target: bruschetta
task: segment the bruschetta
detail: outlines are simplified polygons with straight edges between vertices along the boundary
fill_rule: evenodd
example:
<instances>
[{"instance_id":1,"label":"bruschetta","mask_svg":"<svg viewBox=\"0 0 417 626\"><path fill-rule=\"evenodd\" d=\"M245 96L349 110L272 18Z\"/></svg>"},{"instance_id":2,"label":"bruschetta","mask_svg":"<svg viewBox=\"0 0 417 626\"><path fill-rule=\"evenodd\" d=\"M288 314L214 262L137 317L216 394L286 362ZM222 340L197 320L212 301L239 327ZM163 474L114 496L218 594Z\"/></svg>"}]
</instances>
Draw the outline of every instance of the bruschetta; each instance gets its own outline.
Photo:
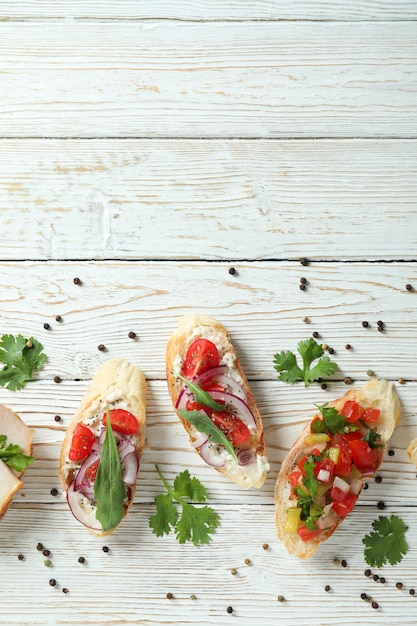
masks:
<instances>
[{"instance_id":1,"label":"bruschetta","mask_svg":"<svg viewBox=\"0 0 417 626\"><path fill-rule=\"evenodd\" d=\"M23 486L22 477L27 466L31 464L34 460L32 456L32 442L34 431L24 423L22 419L12 410L0 404L0 447L2 451L0 463L0 519L4 516L16 492L20 490Z\"/></svg>"},{"instance_id":2,"label":"bruschetta","mask_svg":"<svg viewBox=\"0 0 417 626\"><path fill-rule=\"evenodd\" d=\"M401 406L393 384L384 380L373 379L361 388L350 390L336 401L321 406L295 442L282 465L276 482L275 495L275 517L277 533L289 553L300 558L309 558L315 553L319 545L331 536L354 506L366 481L373 476L383 460L388 442L401 415Z\"/></svg>"},{"instance_id":3,"label":"bruschetta","mask_svg":"<svg viewBox=\"0 0 417 626\"><path fill-rule=\"evenodd\" d=\"M146 395L146 379L140 368L121 358L109 359L97 372L90 384L81 403L66 432L61 449L59 472L61 484L74 517L96 536L103 536L112 533L127 513L133 500L140 463L145 441Z\"/></svg>"},{"instance_id":4,"label":"bruschetta","mask_svg":"<svg viewBox=\"0 0 417 626\"><path fill-rule=\"evenodd\" d=\"M180 318L178 328L168 341L166 356L166 372L169 391L176 412L190 439L192 445L206 463L237 484L245 488L262 486L269 471L269 464L264 452L264 434L262 420L253 395L235 349L224 326L210 317L199 314L189 314ZM219 431L226 440L222 443L218 436Z\"/></svg>"}]
</instances>

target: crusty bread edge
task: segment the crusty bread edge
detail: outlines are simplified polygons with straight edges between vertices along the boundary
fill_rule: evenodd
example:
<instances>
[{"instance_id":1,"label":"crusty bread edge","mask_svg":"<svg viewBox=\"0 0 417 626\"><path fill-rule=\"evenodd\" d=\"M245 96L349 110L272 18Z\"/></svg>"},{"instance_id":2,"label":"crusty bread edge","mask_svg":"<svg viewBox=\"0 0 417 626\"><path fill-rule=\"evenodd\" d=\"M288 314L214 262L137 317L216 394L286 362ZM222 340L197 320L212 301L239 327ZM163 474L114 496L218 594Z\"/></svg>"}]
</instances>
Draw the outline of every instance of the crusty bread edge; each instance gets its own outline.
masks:
<instances>
[{"instance_id":1,"label":"crusty bread edge","mask_svg":"<svg viewBox=\"0 0 417 626\"><path fill-rule=\"evenodd\" d=\"M63 492L65 493L71 481L71 474L66 478L64 470L64 465L68 457L68 453L74 431L79 421L83 419L102 398L104 399L112 386L124 386L120 399L126 403L129 411L138 418L139 426L136 435L138 439L136 447L136 453L139 468L145 443L146 419L146 379L141 369L122 358L114 358L108 360L98 369L86 391L78 409L67 429L61 448L59 463L59 476ZM130 390L123 385L122 370L128 370L130 375L134 377L137 384L137 391ZM128 498L124 505L124 517L127 515L135 495L136 483L128 486ZM102 537L113 533L117 527L103 533L89 528L89 532L95 536Z\"/></svg>"},{"instance_id":2,"label":"crusty bread edge","mask_svg":"<svg viewBox=\"0 0 417 626\"><path fill-rule=\"evenodd\" d=\"M319 545L328 539L342 523L343 518L331 529L324 531L316 538L305 542L300 539L297 533L285 533L284 527L288 505L288 474L295 469L301 457L310 449L305 446L304 438L310 431L310 420L294 443L282 465L276 481L274 500L275 504L275 518L277 533L289 553L303 559L309 558L314 555ZM380 449L379 461L375 471L379 468L384 458L388 442L401 415L401 405L392 383L385 380L372 379L360 389L351 389L338 399L328 404L339 410L347 400L357 400L362 406L381 408L381 414L376 429L382 436L385 446Z\"/></svg>"},{"instance_id":3,"label":"crusty bread edge","mask_svg":"<svg viewBox=\"0 0 417 626\"><path fill-rule=\"evenodd\" d=\"M251 446L258 455L263 455L265 450L263 425L261 416L238 355L230 339L229 333L221 323L211 317L198 313L190 313L179 318L177 330L171 336L167 344L166 353L166 376L169 391L174 408L183 385L182 381L174 376L173 370L174 360L179 354L184 360L190 343L190 336L197 327L207 327L220 334L227 352L231 352L235 357L234 366L243 381L241 386L246 395L247 403L250 408L255 419L257 435L251 439ZM259 476L259 480L248 485L245 479L245 470L231 472L226 468L213 468L237 484L245 488L252 486L257 488L261 487L267 477L267 470ZM177 415L188 435L192 444L195 440L190 423L181 416L179 412L175 410Z\"/></svg>"}]
</instances>

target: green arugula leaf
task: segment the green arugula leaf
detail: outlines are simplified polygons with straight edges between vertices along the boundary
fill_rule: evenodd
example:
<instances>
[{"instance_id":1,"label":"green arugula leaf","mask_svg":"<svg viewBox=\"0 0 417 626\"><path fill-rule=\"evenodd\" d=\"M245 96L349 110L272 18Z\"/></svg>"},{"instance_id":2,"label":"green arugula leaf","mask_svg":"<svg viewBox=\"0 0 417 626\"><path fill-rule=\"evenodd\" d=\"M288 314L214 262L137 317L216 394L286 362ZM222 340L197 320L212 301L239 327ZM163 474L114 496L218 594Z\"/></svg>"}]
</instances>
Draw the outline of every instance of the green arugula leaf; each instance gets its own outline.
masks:
<instances>
[{"instance_id":1,"label":"green arugula leaf","mask_svg":"<svg viewBox=\"0 0 417 626\"><path fill-rule=\"evenodd\" d=\"M400 517L396 515L391 515L390 517L382 516L372 522L372 526L373 530L361 540L365 546L364 557L366 562L371 566L381 567L388 562L392 565L399 563L408 550L408 545L405 539L405 533L408 528Z\"/></svg>"},{"instance_id":2,"label":"green arugula leaf","mask_svg":"<svg viewBox=\"0 0 417 626\"><path fill-rule=\"evenodd\" d=\"M323 356L324 352L322 346L312 338L298 342L297 350L301 357L303 364L302 368L298 367L296 355L290 351L283 351L274 355L273 361L274 365L274 369L280 373L278 378L284 382L292 383L303 381L305 386L319 380L324 376L332 375L338 368L337 364L331 361L328 356ZM312 367L312 363L318 359L317 363Z\"/></svg>"},{"instance_id":3,"label":"green arugula leaf","mask_svg":"<svg viewBox=\"0 0 417 626\"><path fill-rule=\"evenodd\" d=\"M106 433L101 452L100 460L94 485L94 498L97 504L96 517L101 524L104 531L112 530L118 525L123 518L124 514L124 509L123 504L126 497L126 488L122 478L122 472L120 458L118 452L116 439L111 426L110 412L108 406L106 406L107 419L106 420Z\"/></svg>"},{"instance_id":4,"label":"green arugula leaf","mask_svg":"<svg viewBox=\"0 0 417 626\"><path fill-rule=\"evenodd\" d=\"M181 375L179 376L186 384L189 389L193 394L197 403L202 405L213 409L220 412L225 410L225 405L215 401L210 395L209 393L201 389L198 385L187 379Z\"/></svg>"},{"instance_id":5,"label":"green arugula leaf","mask_svg":"<svg viewBox=\"0 0 417 626\"><path fill-rule=\"evenodd\" d=\"M4 364L3 368L0 372L0 386L4 386L11 390L17 390L23 388L27 382L31 380L34 372L41 368L45 363L47 359L46 355L42 352L43 348L42 344L32 337L27 339L20 334L16 336L9 334L4 334L0 340L0 362Z\"/></svg>"},{"instance_id":6,"label":"green arugula leaf","mask_svg":"<svg viewBox=\"0 0 417 626\"><path fill-rule=\"evenodd\" d=\"M10 444L6 447L7 435L0 435L0 458L4 463L12 468L18 472L23 472L27 466L31 465L34 461L34 457L27 455L23 454L19 445Z\"/></svg>"},{"instance_id":7,"label":"green arugula leaf","mask_svg":"<svg viewBox=\"0 0 417 626\"><path fill-rule=\"evenodd\" d=\"M217 427L209 416L197 410L191 411L179 410L180 415L186 420L193 424L198 431L209 435L210 442L222 444L237 463L238 462L237 455L232 443L230 441L221 430Z\"/></svg>"},{"instance_id":8,"label":"green arugula leaf","mask_svg":"<svg viewBox=\"0 0 417 626\"><path fill-rule=\"evenodd\" d=\"M150 517L149 525L156 537L168 534L173 527L178 542L182 544L190 540L195 546L209 543L214 529L218 527L220 520L219 515L209 506L195 507L191 502L204 502L208 497L207 491L196 477L191 477L188 470L184 470L175 479L172 489L156 464L156 469L167 491L167 494L161 494L155 497L156 514ZM179 520L174 501L181 506L181 514Z\"/></svg>"}]
</instances>

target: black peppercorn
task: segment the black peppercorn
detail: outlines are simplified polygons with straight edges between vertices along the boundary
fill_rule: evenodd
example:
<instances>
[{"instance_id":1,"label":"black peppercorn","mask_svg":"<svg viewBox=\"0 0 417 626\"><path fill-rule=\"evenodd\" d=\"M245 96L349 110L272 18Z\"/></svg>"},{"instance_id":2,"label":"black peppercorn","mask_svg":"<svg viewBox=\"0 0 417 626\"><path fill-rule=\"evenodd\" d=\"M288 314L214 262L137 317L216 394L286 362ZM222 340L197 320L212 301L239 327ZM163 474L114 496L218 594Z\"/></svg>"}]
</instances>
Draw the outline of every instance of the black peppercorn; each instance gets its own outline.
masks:
<instances>
[{"instance_id":1,"label":"black peppercorn","mask_svg":"<svg viewBox=\"0 0 417 626\"><path fill-rule=\"evenodd\" d=\"M315 330L312 334L313 338L319 338L320 336L318 332L316 331Z\"/></svg>"},{"instance_id":2,"label":"black peppercorn","mask_svg":"<svg viewBox=\"0 0 417 626\"><path fill-rule=\"evenodd\" d=\"M131 331L128 333L128 337L132 339L135 339L136 337L136 333L133 331Z\"/></svg>"},{"instance_id":3,"label":"black peppercorn","mask_svg":"<svg viewBox=\"0 0 417 626\"><path fill-rule=\"evenodd\" d=\"M248 558L246 558L244 562L245 562L246 565L251 565L251 560Z\"/></svg>"},{"instance_id":4,"label":"black peppercorn","mask_svg":"<svg viewBox=\"0 0 417 626\"><path fill-rule=\"evenodd\" d=\"M363 489L366 490L370 487L369 486L368 483L365 483Z\"/></svg>"},{"instance_id":5,"label":"black peppercorn","mask_svg":"<svg viewBox=\"0 0 417 626\"><path fill-rule=\"evenodd\" d=\"M105 351L106 349L105 345L103 344L99 344L97 347L98 350L101 351Z\"/></svg>"},{"instance_id":6,"label":"black peppercorn","mask_svg":"<svg viewBox=\"0 0 417 626\"><path fill-rule=\"evenodd\" d=\"M54 382L58 384L62 382L62 381L61 377L57 375L57 376L54 377Z\"/></svg>"},{"instance_id":7,"label":"black peppercorn","mask_svg":"<svg viewBox=\"0 0 417 626\"><path fill-rule=\"evenodd\" d=\"M308 259L304 257L303 257L299 259L300 264L304 266L307 266L309 263Z\"/></svg>"},{"instance_id":8,"label":"black peppercorn","mask_svg":"<svg viewBox=\"0 0 417 626\"><path fill-rule=\"evenodd\" d=\"M169 592L166 594L166 598L169 599L173 599L174 596L173 595L171 592Z\"/></svg>"},{"instance_id":9,"label":"black peppercorn","mask_svg":"<svg viewBox=\"0 0 417 626\"><path fill-rule=\"evenodd\" d=\"M389 457L390 456L394 456L395 455L395 451L392 449L391 448L388 452Z\"/></svg>"},{"instance_id":10,"label":"black peppercorn","mask_svg":"<svg viewBox=\"0 0 417 626\"><path fill-rule=\"evenodd\" d=\"M56 580L54 579L50 579L49 581L49 585L53 587L54 586L56 586Z\"/></svg>"},{"instance_id":11,"label":"black peppercorn","mask_svg":"<svg viewBox=\"0 0 417 626\"><path fill-rule=\"evenodd\" d=\"M384 322L380 320L378 322L377 320L377 325L378 327L382 327L384 326Z\"/></svg>"},{"instance_id":12,"label":"black peppercorn","mask_svg":"<svg viewBox=\"0 0 417 626\"><path fill-rule=\"evenodd\" d=\"M232 614L233 612L233 608L230 606L228 606L226 610L227 610L227 613Z\"/></svg>"},{"instance_id":13,"label":"black peppercorn","mask_svg":"<svg viewBox=\"0 0 417 626\"><path fill-rule=\"evenodd\" d=\"M263 547L264 550L267 550L269 547L270 546L266 543L264 543L262 547Z\"/></svg>"},{"instance_id":14,"label":"black peppercorn","mask_svg":"<svg viewBox=\"0 0 417 626\"><path fill-rule=\"evenodd\" d=\"M379 607L379 606L377 602L375 601L373 601L371 605L373 607L371 608L378 609Z\"/></svg>"},{"instance_id":15,"label":"black peppercorn","mask_svg":"<svg viewBox=\"0 0 417 626\"><path fill-rule=\"evenodd\" d=\"M327 385L326 383L322 383L320 386L322 390L323 388L323 390L327 389Z\"/></svg>"},{"instance_id":16,"label":"black peppercorn","mask_svg":"<svg viewBox=\"0 0 417 626\"><path fill-rule=\"evenodd\" d=\"M230 275L235 275L236 273L236 269L234 267L230 267L228 271Z\"/></svg>"},{"instance_id":17,"label":"black peppercorn","mask_svg":"<svg viewBox=\"0 0 417 626\"><path fill-rule=\"evenodd\" d=\"M63 320L61 315L57 315L56 317L55 315L55 320L58 322L62 322Z\"/></svg>"},{"instance_id":18,"label":"black peppercorn","mask_svg":"<svg viewBox=\"0 0 417 626\"><path fill-rule=\"evenodd\" d=\"M408 291L412 291L413 289L412 285L410 284L406 284L406 290Z\"/></svg>"},{"instance_id":19,"label":"black peppercorn","mask_svg":"<svg viewBox=\"0 0 417 626\"><path fill-rule=\"evenodd\" d=\"M369 327L369 323L367 321L363 321L362 324L363 327L365 328Z\"/></svg>"},{"instance_id":20,"label":"black peppercorn","mask_svg":"<svg viewBox=\"0 0 417 626\"><path fill-rule=\"evenodd\" d=\"M403 583L399 582L396 583L396 588L398 589L402 589L403 587Z\"/></svg>"},{"instance_id":21,"label":"black peppercorn","mask_svg":"<svg viewBox=\"0 0 417 626\"><path fill-rule=\"evenodd\" d=\"M43 544L39 542L36 547L36 548L38 551L42 551L44 548Z\"/></svg>"},{"instance_id":22,"label":"black peppercorn","mask_svg":"<svg viewBox=\"0 0 417 626\"><path fill-rule=\"evenodd\" d=\"M345 568L346 566L347 568L347 562L344 558L341 562L341 566Z\"/></svg>"},{"instance_id":23,"label":"black peppercorn","mask_svg":"<svg viewBox=\"0 0 417 626\"><path fill-rule=\"evenodd\" d=\"M55 415L54 420L57 422L61 421L61 416L57 415Z\"/></svg>"},{"instance_id":24,"label":"black peppercorn","mask_svg":"<svg viewBox=\"0 0 417 626\"><path fill-rule=\"evenodd\" d=\"M362 600L366 600L368 596L367 595L367 594L363 592L362 594L361 592L361 596L360 596Z\"/></svg>"},{"instance_id":25,"label":"black peppercorn","mask_svg":"<svg viewBox=\"0 0 417 626\"><path fill-rule=\"evenodd\" d=\"M374 581L378 581L379 579L379 575L375 574L373 577Z\"/></svg>"},{"instance_id":26,"label":"black peppercorn","mask_svg":"<svg viewBox=\"0 0 417 626\"><path fill-rule=\"evenodd\" d=\"M378 329L377 327L378 332L384 332L384 327L382 326L378 326Z\"/></svg>"},{"instance_id":27,"label":"black peppercorn","mask_svg":"<svg viewBox=\"0 0 417 626\"><path fill-rule=\"evenodd\" d=\"M372 573L370 569L366 569L368 570L365 570L364 574L366 575L364 576L370 577Z\"/></svg>"},{"instance_id":28,"label":"black peppercorn","mask_svg":"<svg viewBox=\"0 0 417 626\"><path fill-rule=\"evenodd\" d=\"M352 348L351 344L347 343L345 346L346 351L347 350L350 350Z\"/></svg>"},{"instance_id":29,"label":"black peppercorn","mask_svg":"<svg viewBox=\"0 0 417 626\"><path fill-rule=\"evenodd\" d=\"M334 348L330 347L328 349L329 354L334 354L335 351Z\"/></svg>"},{"instance_id":30,"label":"black peppercorn","mask_svg":"<svg viewBox=\"0 0 417 626\"><path fill-rule=\"evenodd\" d=\"M375 482L379 484L380 483L382 482L382 476L379 476L379 475L375 477Z\"/></svg>"},{"instance_id":31,"label":"black peppercorn","mask_svg":"<svg viewBox=\"0 0 417 626\"><path fill-rule=\"evenodd\" d=\"M24 560L24 555L20 553L18 555L18 560L20 561Z\"/></svg>"},{"instance_id":32,"label":"black peppercorn","mask_svg":"<svg viewBox=\"0 0 417 626\"><path fill-rule=\"evenodd\" d=\"M76 277L73 279L73 283L77 285L81 285L82 283L83 282L79 279L81 278Z\"/></svg>"},{"instance_id":33,"label":"black peppercorn","mask_svg":"<svg viewBox=\"0 0 417 626\"><path fill-rule=\"evenodd\" d=\"M307 279L305 277L301 277L300 279L300 283L303 284L307 284Z\"/></svg>"},{"instance_id":34,"label":"black peppercorn","mask_svg":"<svg viewBox=\"0 0 417 626\"><path fill-rule=\"evenodd\" d=\"M85 563L85 558L82 556L81 555L78 559L78 562L82 564Z\"/></svg>"},{"instance_id":35,"label":"black peppercorn","mask_svg":"<svg viewBox=\"0 0 417 626\"><path fill-rule=\"evenodd\" d=\"M415 591L414 588L411 588L409 591L409 595L415 595Z\"/></svg>"},{"instance_id":36,"label":"black peppercorn","mask_svg":"<svg viewBox=\"0 0 417 626\"><path fill-rule=\"evenodd\" d=\"M385 577L380 577L380 581L378 581L382 584L385 584L386 580Z\"/></svg>"},{"instance_id":37,"label":"black peppercorn","mask_svg":"<svg viewBox=\"0 0 417 626\"><path fill-rule=\"evenodd\" d=\"M303 291L307 290L306 289L306 285L301 283L299 286L299 289Z\"/></svg>"},{"instance_id":38,"label":"black peppercorn","mask_svg":"<svg viewBox=\"0 0 417 626\"><path fill-rule=\"evenodd\" d=\"M49 323L44 323L43 326L44 329L49 330L52 328L50 326Z\"/></svg>"},{"instance_id":39,"label":"black peppercorn","mask_svg":"<svg viewBox=\"0 0 417 626\"><path fill-rule=\"evenodd\" d=\"M379 510L381 510L385 509L385 503L381 501L379 502L378 502L377 506Z\"/></svg>"},{"instance_id":40,"label":"black peppercorn","mask_svg":"<svg viewBox=\"0 0 417 626\"><path fill-rule=\"evenodd\" d=\"M108 553L109 551L109 547L107 546L103 546L102 549L103 552Z\"/></svg>"},{"instance_id":41,"label":"black peppercorn","mask_svg":"<svg viewBox=\"0 0 417 626\"><path fill-rule=\"evenodd\" d=\"M330 585L326 585L324 588L325 591L328 592L329 592L331 588Z\"/></svg>"},{"instance_id":42,"label":"black peppercorn","mask_svg":"<svg viewBox=\"0 0 417 626\"><path fill-rule=\"evenodd\" d=\"M50 556L51 552L50 554L50 550L46 549L45 548L42 552L44 556Z\"/></svg>"},{"instance_id":43,"label":"black peppercorn","mask_svg":"<svg viewBox=\"0 0 417 626\"><path fill-rule=\"evenodd\" d=\"M344 382L347 385L349 385L353 383L353 379L350 377L345 377Z\"/></svg>"},{"instance_id":44,"label":"black peppercorn","mask_svg":"<svg viewBox=\"0 0 417 626\"><path fill-rule=\"evenodd\" d=\"M50 491L51 495L54 496L58 495L58 489L54 488L53 487Z\"/></svg>"},{"instance_id":45,"label":"black peppercorn","mask_svg":"<svg viewBox=\"0 0 417 626\"><path fill-rule=\"evenodd\" d=\"M64 594L68 594L69 592L70 591L66 588L63 588L62 591Z\"/></svg>"}]
</instances>

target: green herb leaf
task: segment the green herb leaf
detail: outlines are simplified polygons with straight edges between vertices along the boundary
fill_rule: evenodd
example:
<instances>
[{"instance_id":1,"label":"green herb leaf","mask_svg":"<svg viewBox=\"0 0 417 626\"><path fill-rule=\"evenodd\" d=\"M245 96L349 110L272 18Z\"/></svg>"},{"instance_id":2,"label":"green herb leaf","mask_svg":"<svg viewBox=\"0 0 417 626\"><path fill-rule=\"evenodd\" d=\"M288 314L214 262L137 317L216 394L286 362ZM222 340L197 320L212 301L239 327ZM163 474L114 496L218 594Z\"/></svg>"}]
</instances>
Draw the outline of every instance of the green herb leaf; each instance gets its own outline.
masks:
<instances>
[{"instance_id":1,"label":"green herb leaf","mask_svg":"<svg viewBox=\"0 0 417 626\"><path fill-rule=\"evenodd\" d=\"M0 435L0 458L4 463L20 473L24 471L28 465L30 465L35 461L34 457L27 455L23 454L19 445L10 444L6 447L7 435Z\"/></svg>"},{"instance_id":2,"label":"green herb leaf","mask_svg":"<svg viewBox=\"0 0 417 626\"><path fill-rule=\"evenodd\" d=\"M371 566L381 567L388 562L392 565L399 563L408 550L408 545L405 539L405 533L408 528L400 517L396 515L391 515L390 517L382 516L372 522L373 531L364 537L362 541L366 547L364 551L364 557L366 562Z\"/></svg>"},{"instance_id":3,"label":"green herb leaf","mask_svg":"<svg viewBox=\"0 0 417 626\"><path fill-rule=\"evenodd\" d=\"M196 384L190 381L181 375L179 376L186 384L189 389L193 394L197 403L202 405L213 409L217 411L225 411L225 405L215 401L210 395L209 393L203 390Z\"/></svg>"},{"instance_id":4,"label":"green herb leaf","mask_svg":"<svg viewBox=\"0 0 417 626\"><path fill-rule=\"evenodd\" d=\"M116 439L112 430L109 407L107 405L106 433L101 452L100 460L94 485L94 497L97 506L96 515L97 520L101 523L103 531L113 530L120 522L123 518L124 514L124 509L123 504L126 497L126 488L122 478L121 464L118 452Z\"/></svg>"},{"instance_id":5,"label":"green herb leaf","mask_svg":"<svg viewBox=\"0 0 417 626\"><path fill-rule=\"evenodd\" d=\"M280 373L279 378L282 382L294 383L299 381L303 381L305 386L334 373L338 368L337 364L331 361L328 356L323 356L323 347L312 338L298 342L297 350L301 357L303 364L302 368L298 367L296 355L290 351L283 351L274 355L274 369ZM312 367L312 363L318 359L320 360Z\"/></svg>"},{"instance_id":6,"label":"green herb leaf","mask_svg":"<svg viewBox=\"0 0 417 626\"><path fill-rule=\"evenodd\" d=\"M34 372L41 368L45 363L47 359L46 355L42 352L43 348L42 344L32 337L28 339L19 334L16 337L10 334L6 334L1 337L0 342L0 363L4 364L3 368L0 372L0 385L12 390L17 390L23 388L27 382L31 380Z\"/></svg>"},{"instance_id":7,"label":"green herb leaf","mask_svg":"<svg viewBox=\"0 0 417 626\"><path fill-rule=\"evenodd\" d=\"M318 419L313 422L313 428L314 432L328 432L333 435L337 432L342 434L355 431L359 428L356 425L347 421L346 417L342 415L333 407L329 407L326 402L322 405L315 405L319 410L323 418L321 425Z\"/></svg>"},{"instance_id":8,"label":"green herb leaf","mask_svg":"<svg viewBox=\"0 0 417 626\"><path fill-rule=\"evenodd\" d=\"M196 410L193 411L179 410L180 415L186 420L193 424L198 431L209 435L209 441L223 445L236 462L238 462L237 455L232 443L230 441L225 435L214 423L208 415Z\"/></svg>"},{"instance_id":9,"label":"green herb leaf","mask_svg":"<svg viewBox=\"0 0 417 626\"><path fill-rule=\"evenodd\" d=\"M378 433L364 421L360 419L359 421L364 428L365 428L365 432L362 438L362 440L367 442L371 448L385 447L384 444L380 443L381 435Z\"/></svg>"},{"instance_id":10,"label":"green herb leaf","mask_svg":"<svg viewBox=\"0 0 417 626\"><path fill-rule=\"evenodd\" d=\"M171 528L175 530L176 537L180 544L190 541L195 545L207 544L211 540L211 535L220 522L219 515L209 506L199 507L194 506L191 502L204 502L208 497L207 491L196 477L191 477L188 470L184 470L175 479L172 489L162 474L158 466L155 467L167 491L167 494L161 494L155 497L156 514L150 517L149 525L155 535L160 536L170 533ZM181 514L179 520L174 502L178 503L181 507Z\"/></svg>"}]
</instances>

